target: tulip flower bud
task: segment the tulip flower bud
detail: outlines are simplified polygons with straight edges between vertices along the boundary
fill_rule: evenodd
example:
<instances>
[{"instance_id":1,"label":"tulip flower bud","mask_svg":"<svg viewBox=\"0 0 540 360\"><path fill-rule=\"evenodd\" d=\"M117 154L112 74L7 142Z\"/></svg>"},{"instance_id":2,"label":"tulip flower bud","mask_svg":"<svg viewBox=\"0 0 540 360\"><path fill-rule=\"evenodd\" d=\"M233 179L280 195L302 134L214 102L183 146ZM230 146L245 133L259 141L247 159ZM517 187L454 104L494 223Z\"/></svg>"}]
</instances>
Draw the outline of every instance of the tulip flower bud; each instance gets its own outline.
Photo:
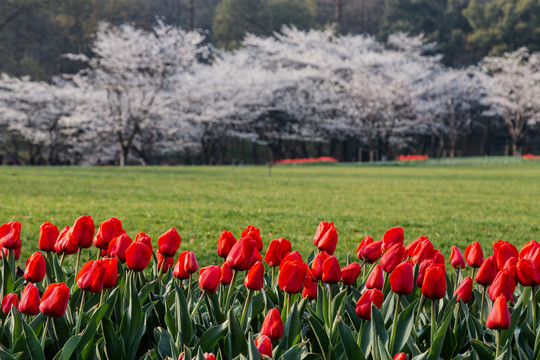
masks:
<instances>
[{"instance_id":1,"label":"tulip flower bud","mask_svg":"<svg viewBox=\"0 0 540 360\"><path fill-rule=\"evenodd\" d=\"M382 251L385 252L391 248L392 247L398 244L402 246L403 248L404 238L404 232L402 227L395 227L388 229L383 236L382 241Z\"/></svg>"},{"instance_id":2,"label":"tulip flower bud","mask_svg":"<svg viewBox=\"0 0 540 360\"><path fill-rule=\"evenodd\" d=\"M259 228L249 225L251 226L247 226L245 230L243 230L241 234L241 238L244 237L249 237L255 240L257 250L260 252L263 248L262 237L261 239Z\"/></svg>"},{"instance_id":3,"label":"tulip flower bud","mask_svg":"<svg viewBox=\"0 0 540 360\"><path fill-rule=\"evenodd\" d=\"M402 262L406 254L405 249L399 242L386 251L381 258L381 263L383 270L387 273L391 273L395 268L398 265Z\"/></svg>"},{"instance_id":4,"label":"tulip flower bud","mask_svg":"<svg viewBox=\"0 0 540 360\"><path fill-rule=\"evenodd\" d=\"M114 257L115 258L110 258L102 259L101 262L105 269L103 288L109 289L115 287L118 277L118 258Z\"/></svg>"},{"instance_id":5,"label":"tulip flower bud","mask_svg":"<svg viewBox=\"0 0 540 360\"><path fill-rule=\"evenodd\" d=\"M494 253L497 264L497 269L501 270L509 259L513 257L517 258L519 255L518 250L512 245L506 242L499 241L499 242L493 244L494 248Z\"/></svg>"},{"instance_id":6,"label":"tulip flower bud","mask_svg":"<svg viewBox=\"0 0 540 360\"><path fill-rule=\"evenodd\" d=\"M275 308L269 310L262 324L260 334L267 336L272 340L276 341L282 338L284 330L283 324L279 310Z\"/></svg>"},{"instance_id":7,"label":"tulip flower bud","mask_svg":"<svg viewBox=\"0 0 540 360\"><path fill-rule=\"evenodd\" d=\"M156 255L158 263L158 270L163 274L167 273L171 267L172 268L174 265L174 258L172 257L166 257L159 252L159 249Z\"/></svg>"},{"instance_id":8,"label":"tulip flower bud","mask_svg":"<svg viewBox=\"0 0 540 360\"><path fill-rule=\"evenodd\" d=\"M540 285L540 273L533 262L528 259L520 259L516 265L516 272L519 283L523 286L536 286Z\"/></svg>"},{"instance_id":9,"label":"tulip flower bud","mask_svg":"<svg viewBox=\"0 0 540 360\"><path fill-rule=\"evenodd\" d=\"M275 239L271 241L268 247L265 257L265 261L268 265L273 266L279 266L284 257L289 253L293 251L290 243L287 239L279 238L281 239Z\"/></svg>"},{"instance_id":10,"label":"tulip flower bud","mask_svg":"<svg viewBox=\"0 0 540 360\"><path fill-rule=\"evenodd\" d=\"M60 254L74 254L78 252L78 248L77 244L73 242L73 237L70 235L72 231L70 227L66 226L60 233L56 242L54 246L55 251Z\"/></svg>"},{"instance_id":11,"label":"tulip flower bud","mask_svg":"<svg viewBox=\"0 0 540 360\"><path fill-rule=\"evenodd\" d=\"M346 266L341 269L342 278L342 282L346 285L350 285L354 283L360 274L361 272L361 268L360 264L354 262Z\"/></svg>"},{"instance_id":12,"label":"tulip flower bud","mask_svg":"<svg viewBox=\"0 0 540 360\"><path fill-rule=\"evenodd\" d=\"M272 345L271 340L268 336L264 335L262 335L255 339L255 343L262 359L262 355L268 356L268 357L272 358Z\"/></svg>"},{"instance_id":13,"label":"tulip flower bud","mask_svg":"<svg viewBox=\"0 0 540 360\"><path fill-rule=\"evenodd\" d=\"M90 260L84 264L79 272L76 277L77 285L80 289L94 293L98 293L102 290L105 278L105 274L106 270L101 260L94 261Z\"/></svg>"},{"instance_id":14,"label":"tulip flower bud","mask_svg":"<svg viewBox=\"0 0 540 360\"><path fill-rule=\"evenodd\" d=\"M451 255L451 266L456 269L464 269L465 267L465 260L458 247L454 246L452 246Z\"/></svg>"},{"instance_id":15,"label":"tulip flower bud","mask_svg":"<svg viewBox=\"0 0 540 360\"><path fill-rule=\"evenodd\" d=\"M293 251L295 252L290 252L286 254L283 258L279 267L280 271L283 264L289 261L293 261L297 260L301 262L303 262L303 260L301 254L297 251Z\"/></svg>"},{"instance_id":16,"label":"tulip flower bud","mask_svg":"<svg viewBox=\"0 0 540 360\"><path fill-rule=\"evenodd\" d=\"M486 323L486 326L491 329L501 330L510 328L510 315L508 307L506 303L506 299L504 295L500 295L495 301L493 305L492 309L488 316Z\"/></svg>"},{"instance_id":17,"label":"tulip flower bud","mask_svg":"<svg viewBox=\"0 0 540 360\"><path fill-rule=\"evenodd\" d=\"M481 247L478 241L476 241L467 246L467 247L464 254L468 265L474 268L478 268L482 265L483 261L483 252Z\"/></svg>"},{"instance_id":18,"label":"tulip flower bud","mask_svg":"<svg viewBox=\"0 0 540 360\"><path fill-rule=\"evenodd\" d=\"M417 287L421 288L424 280L425 273L428 267L435 264L433 260L431 259L426 259L420 263L419 269L417 277L416 282Z\"/></svg>"},{"instance_id":19,"label":"tulip flower bud","mask_svg":"<svg viewBox=\"0 0 540 360\"><path fill-rule=\"evenodd\" d=\"M125 250L126 264L127 268L134 271L138 272L143 271L147 267L151 260L153 251L146 245L142 242L135 241Z\"/></svg>"},{"instance_id":20,"label":"tulip flower bud","mask_svg":"<svg viewBox=\"0 0 540 360\"><path fill-rule=\"evenodd\" d=\"M29 257L26 262L26 267L24 273L24 279L29 282L36 283L42 281L46 274L46 264L45 259L42 253L38 251Z\"/></svg>"},{"instance_id":21,"label":"tulip flower bud","mask_svg":"<svg viewBox=\"0 0 540 360\"><path fill-rule=\"evenodd\" d=\"M54 246L59 236L59 231L57 227L49 222L45 222L40 226L39 235L38 246L41 251L54 252Z\"/></svg>"},{"instance_id":22,"label":"tulip flower bud","mask_svg":"<svg viewBox=\"0 0 540 360\"><path fill-rule=\"evenodd\" d=\"M539 247L540 249L540 244L535 240L531 240L526 243L521 250L519 254L519 258L531 259L532 256Z\"/></svg>"},{"instance_id":23,"label":"tulip flower bud","mask_svg":"<svg viewBox=\"0 0 540 360\"><path fill-rule=\"evenodd\" d=\"M370 236L366 236L366 237L362 239L358 246L356 251L357 257L361 260L363 260L361 256L363 249L368 245L372 243L373 243L373 238Z\"/></svg>"},{"instance_id":24,"label":"tulip flower bud","mask_svg":"<svg viewBox=\"0 0 540 360\"><path fill-rule=\"evenodd\" d=\"M317 281L313 276L309 268L306 268L306 276L304 282L304 286L302 291L302 295L305 299L307 297L309 301L316 299L318 294L318 288Z\"/></svg>"},{"instance_id":25,"label":"tulip flower bud","mask_svg":"<svg viewBox=\"0 0 540 360\"><path fill-rule=\"evenodd\" d=\"M516 267L518 260L516 257L512 257L507 260L502 269L506 269L510 271L511 276L517 281Z\"/></svg>"},{"instance_id":26,"label":"tulip flower bud","mask_svg":"<svg viewBox=\"0 0 540 360\"><path fill-rule=\"evenodd\" d=\"M414 284L413 281L413 272L411 264L407 261L398 265L390 275L389 278L390 285L393 292L400 295L408 295L412 292Z\"/></svg>"},{"instance_id":27,"label":"tulip flower bud","mask_svg":"<svg viewBox=\"0 0 540 360\"><path fill-rule=\"evenodd\" d=\"M198 270L198 264L194 253L188 250L186 250L180 254L173 271L173 276L181 280L188 279L192 274Z\"/></svg>"},{"instance_id":28,"label":"tulip flower bud","mask_svg":"<svg viewBox=\"0 0 540 360\"><path fill-rule=\"evenodd\" d=\"M70 242L76 244L78 248L87 248L91 247L95 231L95 227L92 219L89 215L85 215L78 218L71 229L70 234Z\"/></svg>"},{"instance_id":29,"label":"tulip flower bud","mask_svg":"<svg viewBox=\"0 0 540 360\"><path fill-rule=\"evenodd\" d=\"M212 294L216 292L221 280L221 269L219 266L211 265L201 269L199 273L199 288L203 291L207 293Z\"/></svg>"},{"instance_id":30,"label":"tulip flower bud","mask_svg":"<svg viewBox=\"0 0 540 360\"><path fill-rule=\"evenodd\" d=\"M167 231L158 238L158 244L159 252L165 256L172 257L176 254L176 252L180 246L181 238L179 234L174 227Z\"/></svg>"},{"instance_id":31,"label":"tulip flower bud","mask_svg":"<svg viewBox=\"0 0 540 360\"><path fill-rule=\"evenodd\" d=\"M360 256L361 260L363 260L369 263L375 263L382 255L382 241L375 241L371 243L366 245L361 252Z\"/></svg>"},{"instance_id":32,"label":"tulip flower bud","mask_svg":"<svg viewBox=\"0 0 540 360\"><path fill-rule=\"evenodd\" d=\"M492 301L495 301L500 295L504 295L507 300L512 300L512 296L515 290L516 284L515 280L511 273L508 269L504 269L497 273L495 278L489 288L488 291L489 296Z\"/></svg>"},{"instance_id":33,"label":"tulip flower bud","mask_svg":"<svg viewBox=\"0 0 540 360\"><path fill-rule=\"evenodd\" d=\"M337 244L338 236L333 223L329 223L324 221L319 224L313 242L316 247L321 251L326 251L328 254L333 255Z\"/></svg>"},{"instance_id":34,"label":"tulip flower bud","mask_svg":"<svg viewBox=\"0 0 540 360\"><path fill-rule=\"evenodd\" d=\"M471 277L466 277L458 287L454 293L454 296L458 295L457 296L458 303L461 299L464 303L469 303L471 299L472 295L472 290L473 286L472 279Z\"/></svg>"},{"instance_id":35,"label":"tulip flower bud","mask_svg":"<svg viewBox=\"0 0 540 360\"><path fill-rule=\"evenodd\" d=\"M22 314L31 315L36 315L39 313L40 297L38 288L34 284L30 283L23 290L18 308Z\"/></svg>"},{"instance_id":36,"label":"tulip flower bud","mask_svg":"<svg viewBox=\"0 0 540 360\"><path fill-rule=\"evenodd\" d=\"M480 267L475 279L478 284L485 286L491 285L497 274L497 266L496 261L493 255L485 259Z\"/></svg>"},{"instance_id":37,"label":"tulip flower bud","mask_svg":"<svg viewBox=\"0 0 540 360\"><path fill-rule=\"evenodd\" d=\"M318 280L322 280L323 268L324 261L328 259L330 255L324 251L317 253L311 265L311 270L314 278Z\"/></svg>"},{"instance_id":38,"label":"tulip flower bud","mask_svg":"<svg viewBox=\"0 0 540 360\"><path fill-rule=\"evenodd\" d=\"M100 249L107 249L110 242L115 238L126 232L123 228L120 220L115 218L111 218L101 223L95 238L94 239L94 246Z\"/></svg>"},{"instance_id":39,"label":"tulip flower bud","mask_svg":"<svg viewBox=\"0 0 540 360\"><path fill-rule=\"evenodd\" d=\"M383 278L383 270L381 265L377 264L373 269L367 279L366 283L366 287L367 289L371 289L375 288L381 290L382 292L384 279Z\"/></svg>"},{"instance_id":40,"label":"tulip flower bud","mask_svg":"<svg viewBox=\"0 0 540 360\"><path fill-rule=\"evenodd\" d=\"M8 315L12 307L18 308L19 302L19 300L17 294L13 293L8 293L10 294L5 295L3 299L2 300L2 305L1 303L2 310L5 315Z\"/></svg>"},{"instance_id":41,"label":"tulip flower bud","mask_svg":"<svg viewBox=\"0 0 540 360\"><path fill-rule=\"evenodd\" d=\"M290 294L294 294L302 291L307 270L307 265L299 260L295 260L291 261L283 261L279 272L278 281L279 287L285 292Z\"/></svg>"},{"instance_id":42,"label":"tulip flower bud","mask_svg":"<svg viewBox=\"0 0 540 360\"><path fill-rule=\"evenodd\" d=\"M371 308L373 303L379 310L382 305L384 296L380 290L376 289L369 289L360 297L355 307L355 311L358 317L365 320L371 320Z\"/></svg>"},{"instance_id":43,"label":"tulip flower bud","mask_svg":"<svg viewBox=\"0 0 540 360\"><path fill-rule=\"evenodd\" d=\"M108 253L109 257L118 257L121 263L126 263L126 251L129 246L133 243L132 239L125 233L117 237L112 240L109 244L108 249Z\"/></svg>"},{"instance_id":44,"label":"tulip flower bud","mask_svg":"<svg viewBox=\"0 0 540 360\"><path fill-rule=\"evenodd\" d=\"M438 300L444 297L446 290L446 276L445 271L435 264L427 268L422 285L422 294L427 298L434 300Z\"/></svg>"},{"instance_id":45,"label":"tulip flower bud","mask_svg":"<svg viewBox=\"0 0 540 360\"><path fill-rule=\"evenodd\" d=\"M444 267L445 261L443 254L438 250L434 250L432 257L432 261L433 260L435 264L443 265Z\"/></svg>"},{"instance_id":46,"label":"tulip flower bud","mask_svg":"<svg viewBox=\"0 0 540 360\"><path fill-rule=\"evenodd\" d=\"M243 237L235 243L228 255L226 260L229 264L229 265L233 270L242 271L248 270L252 264L252 259L256 254L257 250L256 245L256 241L249 237Z\"/></svg>"},{"instance_id":47,"label":"tulip flower bud","mask_svg":"<svg viewBox=\"0 0 540 360\"><path fill-rule=\"evenodd\" d=\"M244 281L244 285L250 290L255 291L261 290L264 284L264 265L259 261L253 265L249 271Z\"/></svg>"},{"instance_id":48,"label":"tulip flower bud","mask_svg":"<svg viewBox=\"0 0 540 360\"><path fill-rule=\"evenodd\" d=\"M227 262L224 262L221 268L221 278L220 280L221 284L225 285L229 285L230 284L232 280L233 274L232 270Z\"/></svg>"},{"instance_id":49,"label":"tulip flower bud","mask_svg":"<svg viewBox=\"0 0 540 360\"><path fill-rule=\"evenodd\" d=\"M139 242L144 244L153 251L153 245L152 247L151 237L147 235L143 232L140 233L136 235L134 242ZM159 249L158 250L159 252Z\"/></svg>"},{"instance_id":50,"label":"tulip flower bud","mask_svg":"<svg viewBox=\"0 0 540 360\"><path fill-rule=\"evenodd\" d=\"M326 284L334 284L338 283L341 279L341 271L339 263L336 257L332 255L323 263L323 272L322 281Z\"/></svg>"},{"instance_id":51,"label":"tulip flower bud","mask_svg":"<svg viewBox=\"0 0 540 360\"><path fill-rule=\"evenodd\" d=\"M11 222L4 224L0 226L0 247L8 249L16 249L21 247L20 233L21 229L21 225L19 221L14 221L16 222Z\"/></svg>"},{"instance_id":52,"label":"tulip flower bud","mask_svg":"<svg viewBox=\"0 0 540 360\"><path fill-rule=\"evenodd\" d=\"M216 360L216 358L214 354L212 353L204 353L203 356L204 356L204 360ZM183 360L185 356L184 352L182 352L179 356L178 360Z\"/></svg>"},{"instance_id":53,"label":"tulip flower bud","mask_svg":"<svg viewBox=\"0 0 540 360\"><path fill-rule=\"evenodd\" d=\"M228 255L232 248L235 244L237 240L236 239L231 232L225 231L223 231L218 240L217 247L217 255L223 258L227 258Z\"/></svg>"},{"instance_id":54,"label":"tulip flower bud","mask_svg":"<svg viewBox=\"0 0 540 360\"><path fill-rule=\"evenodd\" d=\"M414 253L411 257L412 264L420 263L427 259L429 259L433 258L434 252L435 251L433 245L430 240L426 238L426 239L421 242L415 249Z\"/></svg>"},{"instance_id":55,"label":"tulip flower bud","mask_svg":"<svg viewBox=\"0 0 540 360\"><path fill-rule=\"evenodd\" d=\"M394 356L393 360L407 360L407 355L405 353L401 352L399 353L398 353Z\"/></svg>"},{"instance_id":56,"label":"tulip flower bud","mask_svg":"<svg viewBox=\"0 0 540 360\"><path fill-rule=\"evenodd\" d=\"M70 290L65 283L50 283L47 287L42 297L39 308L40 312L44 314L45 316L57 318L62 317L65 313L67 308L70 292Z\"/></svg>"},{"instance_id":57,"label":"tulip flower bud","mask_svg":"<svg viewBox=\"0 0 540 360\"><path fill-rule=\"evenodd\" d=\"M419 237L408 245L407 245L406 249L406 253L410 258L413 255L416 249L424 240L428 240L429 239L425 236L421 236Z\"/></svg>"}]
</instances>

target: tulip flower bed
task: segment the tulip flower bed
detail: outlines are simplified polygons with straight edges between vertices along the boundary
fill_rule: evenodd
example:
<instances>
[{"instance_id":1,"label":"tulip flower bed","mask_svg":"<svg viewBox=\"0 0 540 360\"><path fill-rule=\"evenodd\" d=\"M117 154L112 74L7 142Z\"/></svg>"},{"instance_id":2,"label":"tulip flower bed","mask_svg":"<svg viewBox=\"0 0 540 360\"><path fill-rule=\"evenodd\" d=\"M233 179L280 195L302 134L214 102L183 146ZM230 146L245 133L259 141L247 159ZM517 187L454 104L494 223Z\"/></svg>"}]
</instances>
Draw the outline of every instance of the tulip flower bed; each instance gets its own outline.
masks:
<instances>
[{"instance_id":1,"label":"tulip flower bed","mask_svg":"<svg viewBox=\"0 0 540 360\"><path fill-rule=\"evenodd\" d=\"M398 155L400 156L396 157L396 161L404 162L417 161L424 161L428 159L430 157L427 155Z\"/></svg>"},{"instance_id":2,"label":"tulip flower bed","mask_svg":"<svg viewBox=\"0 0 540 360\"><path fill-rule=\"evenodd\" d=\"M540 160L540 155L536 155L528 153L523 155L522 154L521 158L527 160Z\"/></svg>"},{"instance_id":3,"label":"tulip flower bed","mask_svg":"<svg viewBox=\"0 0 540 360\"><path fill-rule=\"evenodd\" d=\"M335 163L339 161L336 158L332 157L320 157L316 158L304 158L288 159L284 159L276 161L273 161L274 165L285 164L303 164L324 163Z\"/></svg>"},{"instance_id":4,"label":"tulip flower bed","mask_svg":"<svg viewBox=\"0 0 540 360\"><path fill-rule=\"evenodd\" d=\"M471 243L463 253L454 245L448 262L425 235L406 243L402 227L390 228L379 241L366 236L357 246L355 260L342 265L334 255L338 242L338 234L332 223L321 222L314 235L314 251L305 259L285 238L274 239L265 247L258 228L249 225L237 238L225 230L217 240L217 253L224 263L199 267L195 254L189 250L178 253L182 239L174 227L161 235L155 253L150 237L142 232L132 240L125 231L120 220L112 218L101 223L96 234L93 219L86 214L61 231L49 222L40 227L38 251L26 260L23 274L17 273L17 251L21 246L19 221L0 226L0 244L2 252L0 359L266 359L491 359L537 359L540 354L540 334L537 330L537 287L540 283L540 244L531 240L520 251L508 241L493 242L493 255L485 256L479 242ZM62 266L67 256L76 257L75 269Z\"/></svg>"}]
</instances>

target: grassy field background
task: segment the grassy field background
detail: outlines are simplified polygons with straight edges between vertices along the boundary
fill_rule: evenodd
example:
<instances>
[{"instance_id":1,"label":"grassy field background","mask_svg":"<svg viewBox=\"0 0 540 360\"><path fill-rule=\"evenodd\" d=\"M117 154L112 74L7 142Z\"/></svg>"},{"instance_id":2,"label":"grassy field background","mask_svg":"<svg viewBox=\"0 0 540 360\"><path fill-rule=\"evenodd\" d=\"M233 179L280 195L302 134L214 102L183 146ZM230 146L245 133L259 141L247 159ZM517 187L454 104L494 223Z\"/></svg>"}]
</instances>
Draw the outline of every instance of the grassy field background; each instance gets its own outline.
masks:
<instances>
[{"instance_id":1,"label":"grassy field background","mask_svg":"<svg viewBox=\"0 0 540 360\"><path fill-rule=\"evenodd\" d=\"M369 235L379 240L385 230L393 226L403 226L407 243L422 235L428 236L448 260L451 245L457 245L463 250L468 243L479 239L486 253L491 254L491 243L499 239L509 240L519 246L531 239L540 240L540 163L512 159L496 158L446 161L431 160L420 164L403 164L388 163L384 166L276 166L269 177L267 167L138 167L130 168L30 167L0 167L0 223L18 219L22 224L23 262L37 247L39 225L48 220L61 228L72 224L79 215L90 214L97 225L107 218L119 217L131 238L142 230L151 236L156 245L158 236L172 226L176 227L182 238L181 250L188 249L195 251L201 265L219 261L215 252L216 242L222 230L226 229L238 236L247 224L260 227L265 247L272 238L283 237L290 239L294 248L306 256L314 249L312 240L319 221L334 221L339 234L337 254L343 261L349 252L353 257L360 238Z\"/></svg>"}]
</instances>

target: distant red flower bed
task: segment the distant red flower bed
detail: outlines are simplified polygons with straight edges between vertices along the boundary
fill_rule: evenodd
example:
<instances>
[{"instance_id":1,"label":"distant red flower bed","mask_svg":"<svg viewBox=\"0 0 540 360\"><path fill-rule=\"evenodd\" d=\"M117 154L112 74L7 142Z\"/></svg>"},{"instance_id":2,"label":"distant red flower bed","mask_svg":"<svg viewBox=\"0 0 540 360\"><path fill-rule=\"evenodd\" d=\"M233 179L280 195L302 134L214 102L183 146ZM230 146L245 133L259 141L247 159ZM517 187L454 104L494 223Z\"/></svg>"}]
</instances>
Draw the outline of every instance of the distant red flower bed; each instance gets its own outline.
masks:
<instances>
[{"instance_id":1,"label":"distant red flower bed","mask_svg":"<svg viewBox=\"0 0 540 360\"><path fill-rule=\"evenodd\" d=\"M522 159L533 160L540 160L540 155L534 155L530 153L528 153L521 156Z\"/></svg>"},{"instance_id":2,"label":"distant red flower bed","mask_svg":"<svg viewBox=\"0 0 540 360\"><path fill-rule=\"evenodd\" d=\"M428 159L430 157L427 155L401 155L397 157L396 156L396 161L424 161Z\"/></svg>"},{"instance_id":3,"label":"distant red flower bed","mask_svg":"<svg viewBox=\"0 0 540 360\"><path fill-rule=\"evenodd\" d=\"M337 158L331 157L318 157L316 158L307 158L289 159L285 159L279 160L274 162L274 164L300 164L309 163L330 162L338 162Z\"/></svg>"}]
</instances>

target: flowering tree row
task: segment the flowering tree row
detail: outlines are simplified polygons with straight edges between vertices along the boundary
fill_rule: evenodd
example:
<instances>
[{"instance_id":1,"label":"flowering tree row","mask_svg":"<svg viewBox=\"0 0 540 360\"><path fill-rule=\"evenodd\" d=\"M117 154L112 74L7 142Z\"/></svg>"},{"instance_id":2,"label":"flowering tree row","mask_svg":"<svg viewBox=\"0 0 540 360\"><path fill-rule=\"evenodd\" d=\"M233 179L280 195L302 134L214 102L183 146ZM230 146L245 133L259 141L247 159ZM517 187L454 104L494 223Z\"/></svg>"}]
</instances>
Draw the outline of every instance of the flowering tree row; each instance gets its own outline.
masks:
<instances>
[{"instance_id":1,"label":"flowering tree row","mask_svg":"<svg viewBox=\"0 0 540 360\"><path fill-rule=\"evenodd\" d=\"M227 230L217 240L217 253L224 263L200 267L193 252L184 249L176 258L182 239L174 227L159 236L156 253L149 235L140 232L133 241L123 228L120 220L112 218L101 223L96 234L91 216L83 216L61 231L54 224L44 223L40 228L37 252L27 259L23 275L16 272L17 253L21 246L19 221L0 226L0 242L2 258L0 353L2 358L165 359L255 359L262 358L285 359L526 359L539 358L540 338L537 331L537 287L540 283L540 244L531 240L520 251L508 241L493 242L493 255L486 257L478 241L469 245L463 254L454 245L448 265L443 254L423 235L406 245L402 227L390 228L379 241L368 236L359 243L356 251L357 261L349 261L344 265L333 255L338 243L338 234L333 223L320 222L312 241L317 250L305 258L284 238L271 240L265 248L259 229L251 225L242 231L238 240ZM76 256L75 268L63 267L66 256Z\"/></svg>"},{"instance_id":2,"label":"flowering tree row","mask_svg":"<svg viewBox=\"0 0 540 360\"><path fill-rule=\"evenodd\" d=\"M478 66L465 69L451 69L442 65L434 44L424 43L423 38L394 34L385 45L368 36L356 35L336 36L332 29L306 32L284 27L281 32L267 38L248 35L240 49L233 52L221 52L212 47L199 32L188 32L160 22L149 32L126 25L118 27L101 24L92 47L93 58L72 53L66 56L87 66L78 75L59 77L49 84L4 76L0 80L0 128L4 134L4 147L15 141L23 142L29 149L31 160L40 157L52 162L61 157L75 163L137 162L152 163L153 159L191 149L206 154L212 146L233 139L248 140L274 148L282 141L320 142L355 140L371 151L379 148L383 155L406 150L419 136L430 135L453 155L457 142L470 131L481 115L495 117L506 129L514 155L530 129L539 123L540 60L538 54L529 54L525 48L502 57L486 58Z\"/></svg>"}]
</instances>

